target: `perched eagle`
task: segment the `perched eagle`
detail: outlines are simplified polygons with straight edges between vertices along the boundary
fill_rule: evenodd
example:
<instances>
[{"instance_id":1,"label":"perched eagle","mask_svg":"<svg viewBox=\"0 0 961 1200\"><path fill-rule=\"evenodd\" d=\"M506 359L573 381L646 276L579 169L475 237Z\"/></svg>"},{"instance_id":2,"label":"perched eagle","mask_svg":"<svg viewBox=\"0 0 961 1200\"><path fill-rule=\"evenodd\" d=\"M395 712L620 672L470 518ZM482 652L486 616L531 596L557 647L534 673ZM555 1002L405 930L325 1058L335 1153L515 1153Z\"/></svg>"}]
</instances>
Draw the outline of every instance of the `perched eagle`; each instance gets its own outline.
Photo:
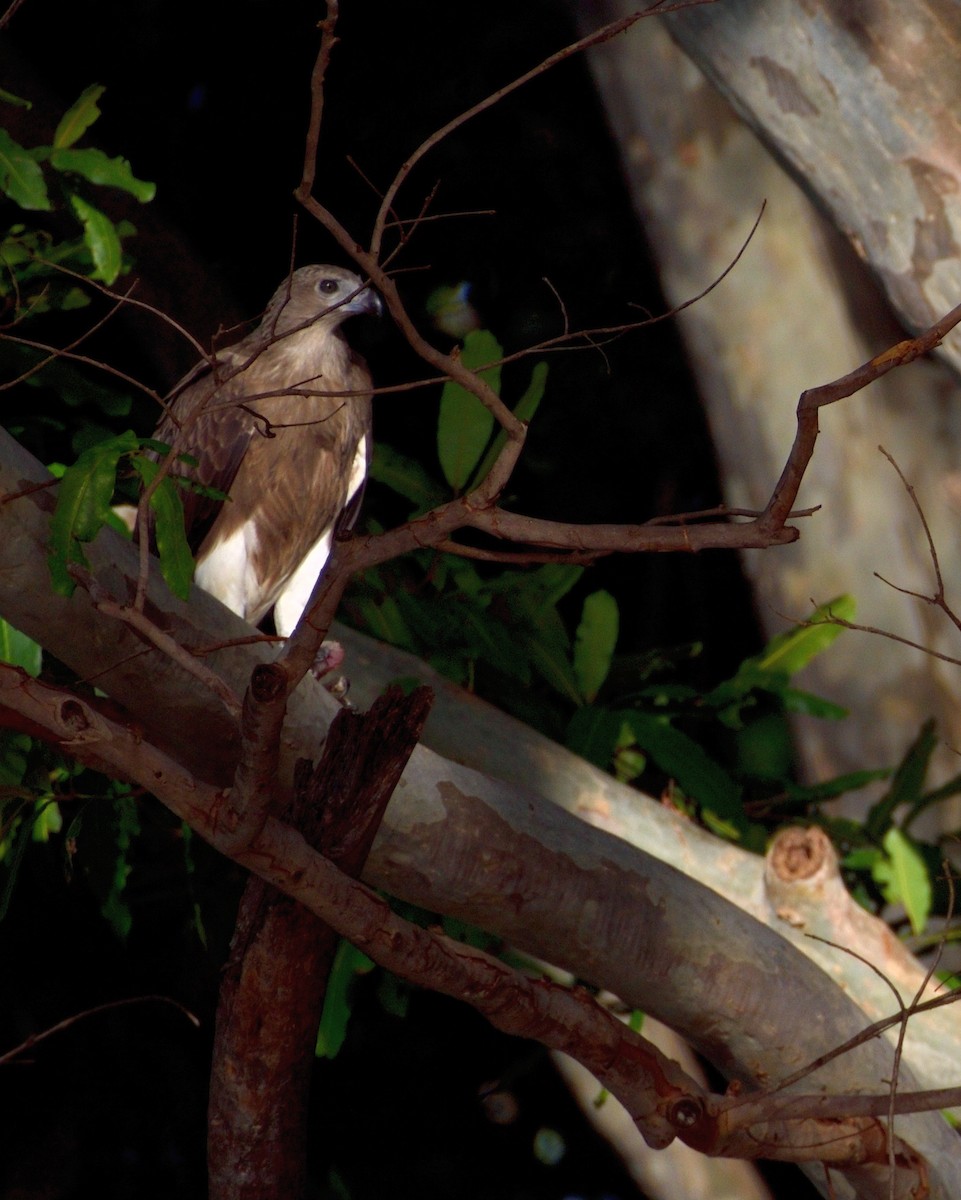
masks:
<instances>
[{"instance_id":1,"label":"perched eagle","mask_svg":"<svg viewBox=\"0 0 961 1200\"><path fill-rule=\"evenodd\" d=\"M197 460L196 468L178 463L173 472L230 495L225 503L188 491L183 494L187 535L196 558L195 582L255 625L273 608L276 631L285 637L292 631L329 556L335 532L351 527L360 504L370 458L371 378L364 360L351 350L340 327L351 315L380 312L380 300L353 272L334 266L312 265L298 269L276 290L257 329L233 346L216 353L214 367L204 364L188 375L153 436Z\"/></svg>"}]
</instances>

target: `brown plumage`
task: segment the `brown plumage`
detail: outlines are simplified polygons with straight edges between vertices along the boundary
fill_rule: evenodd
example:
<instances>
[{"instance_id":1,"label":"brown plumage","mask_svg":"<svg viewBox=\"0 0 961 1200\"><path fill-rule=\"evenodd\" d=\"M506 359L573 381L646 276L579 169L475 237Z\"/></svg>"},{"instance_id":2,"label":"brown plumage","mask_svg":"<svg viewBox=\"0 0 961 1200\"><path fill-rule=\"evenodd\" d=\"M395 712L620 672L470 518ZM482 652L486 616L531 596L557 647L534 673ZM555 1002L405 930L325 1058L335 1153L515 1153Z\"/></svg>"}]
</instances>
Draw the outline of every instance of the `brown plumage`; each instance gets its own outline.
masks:
<instances>
[{"instance_id":1,"label":"brown plumage","mask_svg":"<svg viewBox=\"0 0 961 1200\"><path fill-rule=\"evenodd\" d=\"M178 464L175 471L230 495L226 504L184 492L186 529L197 559L196 582L254 625L273 607L278 633L290 634L329 555L334 531L354 523L370 456L371 378L363 359L352 351L339 327L353 314L381 311L379 299L354 273L338 267L313 265L297 269L274 294L257 329L235 345L216 353L216 367L199 367L176 396L153 436L198 460L196 469Z\"/></svg>"}]
</instances>

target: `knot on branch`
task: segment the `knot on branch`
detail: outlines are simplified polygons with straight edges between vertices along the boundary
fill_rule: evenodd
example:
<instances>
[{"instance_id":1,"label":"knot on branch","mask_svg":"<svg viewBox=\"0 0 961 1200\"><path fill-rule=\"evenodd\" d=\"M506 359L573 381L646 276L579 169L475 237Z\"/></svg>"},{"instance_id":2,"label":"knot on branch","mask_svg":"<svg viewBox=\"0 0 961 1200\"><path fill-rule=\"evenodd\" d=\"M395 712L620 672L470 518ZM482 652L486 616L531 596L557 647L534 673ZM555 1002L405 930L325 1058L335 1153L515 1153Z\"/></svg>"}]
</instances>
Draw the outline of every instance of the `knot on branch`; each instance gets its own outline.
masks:
<instances>
[{"instance_id":1,"label":"knot on branch","mask_svg":"<svg viewBox=\"0 0 961 1200\"><path fill-rule=\"evenodd\" d=\"M250 683L250 692L254 700L262 704L270 703L277 700L286 692L287 684L287 673L279 663L265 663L257 666L252 673Z\"/></svg>"},{"instance_id":2,"label":"knot on branch","mask_svg":"<svg viewBox=\"0 0 961 1200\"><path fill-rule=\"evenodd\" d=\"M685 1096L672 1105L668 1115L670 1121L679 1131L688 1132L695 1128L704 1116L704 1107L695 1097Z\"/></svg>"},{"instance_id":3,"label":"knot on branch","mask_svg":"<svg viewBox=\"0 0 961 1200\"><path fill-rule=\"evenodd\" d=\"M106 727L101 724L87 705L74 697L59 702L57 706L57 717L67 736L63 739L65 745L76 745L105 740L110 736Z\"/></svg>"}]
</instances>

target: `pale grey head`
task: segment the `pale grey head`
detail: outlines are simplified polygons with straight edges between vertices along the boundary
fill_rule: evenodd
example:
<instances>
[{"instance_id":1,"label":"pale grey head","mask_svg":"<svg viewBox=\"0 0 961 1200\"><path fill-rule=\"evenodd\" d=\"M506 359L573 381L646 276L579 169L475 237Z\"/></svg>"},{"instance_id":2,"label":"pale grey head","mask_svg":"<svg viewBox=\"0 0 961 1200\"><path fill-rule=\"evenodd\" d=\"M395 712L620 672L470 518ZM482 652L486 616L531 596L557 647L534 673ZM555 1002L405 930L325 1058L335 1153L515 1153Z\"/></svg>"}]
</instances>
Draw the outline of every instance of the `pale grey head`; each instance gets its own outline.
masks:
<instances>
[{"instance_id":1,"label":"pale grey head","mask_svg":"<svg viewBox=\"0 0 961 1200\"><path fill-rule=\"evenodd\" d=\"M269 302L257 332L273 337L282 337L323 319L324 326L334 329L350 316L366 313L379 315L382 307L379 296L354 273L344 268L328 265L310 265L296 269L278 288Z\"/></svg>"}]
</instances>

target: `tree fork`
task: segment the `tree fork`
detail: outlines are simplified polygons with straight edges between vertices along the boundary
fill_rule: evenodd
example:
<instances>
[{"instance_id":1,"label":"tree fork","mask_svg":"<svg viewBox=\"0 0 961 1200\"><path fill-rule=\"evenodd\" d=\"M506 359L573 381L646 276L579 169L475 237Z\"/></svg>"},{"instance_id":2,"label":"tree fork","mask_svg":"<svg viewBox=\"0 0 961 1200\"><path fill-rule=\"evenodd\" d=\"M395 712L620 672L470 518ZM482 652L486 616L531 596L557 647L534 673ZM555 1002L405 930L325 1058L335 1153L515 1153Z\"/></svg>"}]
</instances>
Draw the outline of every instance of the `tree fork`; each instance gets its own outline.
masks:
<instances>
[{"instance_id":1,"label":"tree fork","mask_svg":"<svg viewBox=\"0 0 961 1200\"><path fill-rule=\"evenodd\" d=\"M254 875L244 889L219 996L210 1091L208 1168L211 1200L240 1200L274 1194L294 1200L305 1192L308 1101L316 1035L339 935L300 904ZM301 830L306 841L351 876L359 876L390 797L418 741L433 698L430 688L420 687L407 696L393 686L363 714L344 709L332 722L318 765L302 758L297 765L294 796L280 818Z\"/></svg>"}]
</instances>

